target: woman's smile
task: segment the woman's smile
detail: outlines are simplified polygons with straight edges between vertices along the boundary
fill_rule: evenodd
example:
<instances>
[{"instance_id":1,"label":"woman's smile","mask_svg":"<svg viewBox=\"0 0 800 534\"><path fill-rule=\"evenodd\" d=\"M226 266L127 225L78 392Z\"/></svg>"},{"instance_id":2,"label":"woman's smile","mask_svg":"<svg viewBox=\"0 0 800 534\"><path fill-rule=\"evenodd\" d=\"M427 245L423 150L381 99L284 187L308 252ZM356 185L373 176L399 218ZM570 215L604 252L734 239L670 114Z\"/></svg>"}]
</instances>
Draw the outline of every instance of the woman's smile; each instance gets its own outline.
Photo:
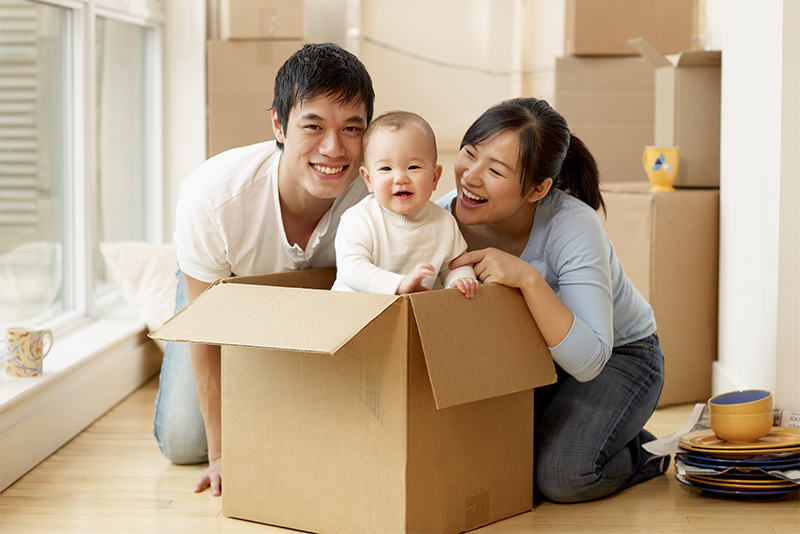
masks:
<instances>
[{"instance_id":1,"label":"woman's smile","mask_svg":"<svg viewBox=\"0 0 800 534\"><path fill-rule=\"evenodd\" d=\"M487 202L487 199L481 197L470 192L466 187L462 186L461 197L461 201L468 207L477 206Z\"/></svg>"}]
</instances>

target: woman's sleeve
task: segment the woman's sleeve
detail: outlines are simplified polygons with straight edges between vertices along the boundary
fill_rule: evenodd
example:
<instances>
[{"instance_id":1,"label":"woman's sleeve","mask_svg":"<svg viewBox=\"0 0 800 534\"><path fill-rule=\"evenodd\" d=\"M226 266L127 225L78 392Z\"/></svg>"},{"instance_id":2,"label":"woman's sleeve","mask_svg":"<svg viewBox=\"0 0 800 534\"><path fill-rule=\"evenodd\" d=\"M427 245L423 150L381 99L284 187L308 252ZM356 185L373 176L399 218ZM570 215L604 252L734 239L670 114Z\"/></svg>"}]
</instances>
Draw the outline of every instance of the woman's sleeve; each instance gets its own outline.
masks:
<instances>
[{"instance_id":1,"label":"woman's sleeve","mask_svg":"<svg viewBox=\"0 0 800 534\"><path fill-rule=\"evenodd\" d=\"M351 208L344 213L340 220L335 241L337 273L337 278L354 291L361 292L387 294L395 295L404 276L380 268L375 265L373 256L374 244L374 233L371 225L367 218Z\"/></svg>"},{"instance_id":2,"label":"woman's sleeve","mask_svg":"<svg viewBox=\"0 0 800 534\"><path fill-rule=\"evenodd\" d=\"M566 337L556 346L550 348L554 361L578 380L583 382L591 380L599 374L610 357L613 345L613 298L610 268L610 253L602 224L595 213L587 210L573 210L562 214L547 246L547 255L558 278L559 298L570 308L574 316L572 327Z\"/></svg>"}]
</instances>

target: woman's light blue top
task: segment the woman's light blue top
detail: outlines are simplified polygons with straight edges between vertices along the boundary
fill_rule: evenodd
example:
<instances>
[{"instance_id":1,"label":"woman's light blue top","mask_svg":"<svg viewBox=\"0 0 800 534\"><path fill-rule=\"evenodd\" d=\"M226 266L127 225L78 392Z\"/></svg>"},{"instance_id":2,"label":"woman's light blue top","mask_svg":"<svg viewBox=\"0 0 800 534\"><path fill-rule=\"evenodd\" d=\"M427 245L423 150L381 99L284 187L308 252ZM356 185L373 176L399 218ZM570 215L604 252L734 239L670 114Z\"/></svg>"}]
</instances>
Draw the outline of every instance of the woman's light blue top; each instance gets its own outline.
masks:
<instances>
[{"instance_id":1,"label":"woman's light blue top","mask_svg":"<svg viewBox=\"0 0 800 534\"><path fill-rule=\"evenodd\" d=\"M554 187L537 205L532 230L526 247L520 257L538 270L559 298L572 310L574 317L573 324L567 336L555 347L549 347L554 361L579 381L587 381L597 376L611 356L612 348L649 336L656 331L656 323L652 308L628 279L596 212L582 201ZM452 191L436 202L450 212L457 192Z\"/></svg>"}]
</instances>

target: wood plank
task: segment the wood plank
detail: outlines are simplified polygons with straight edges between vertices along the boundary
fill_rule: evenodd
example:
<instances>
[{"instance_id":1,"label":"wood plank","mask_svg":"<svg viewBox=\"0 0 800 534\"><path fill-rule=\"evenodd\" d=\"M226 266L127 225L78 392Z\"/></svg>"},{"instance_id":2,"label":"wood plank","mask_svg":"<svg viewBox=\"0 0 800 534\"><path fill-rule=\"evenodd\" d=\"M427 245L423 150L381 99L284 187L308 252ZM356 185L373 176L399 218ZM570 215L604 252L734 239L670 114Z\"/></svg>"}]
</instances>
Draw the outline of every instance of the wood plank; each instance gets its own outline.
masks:
<instances>
[{"instance_id":1,"label":"wood plank","mask_svg":"<svg viewBox=\"0 0 800 534\"><path fill-rule=\"evenodd\" d=\"M148 383L0 495L0 511L3 534L18 533L63 534L134 533L171 534L175 532L212 533L291 533L295 531L225 517L221 512L222 501L206 492L195 495L191 489L205 466L175 466L161 456L152 434L152 411L158 382L154 379ZM662 533L668 534L797 534L800 530L800 495L775 501L747 501L713 498L679 484L672 469L668 474L601 500L576 504L536 503L534 510L473 531L478 534L542 533L560 534L590 531L594 534ZM666 435L680 428L691 411L692 405L659 409L647 426L658 429L657 435Z\"/></svg>"}]
</instances>

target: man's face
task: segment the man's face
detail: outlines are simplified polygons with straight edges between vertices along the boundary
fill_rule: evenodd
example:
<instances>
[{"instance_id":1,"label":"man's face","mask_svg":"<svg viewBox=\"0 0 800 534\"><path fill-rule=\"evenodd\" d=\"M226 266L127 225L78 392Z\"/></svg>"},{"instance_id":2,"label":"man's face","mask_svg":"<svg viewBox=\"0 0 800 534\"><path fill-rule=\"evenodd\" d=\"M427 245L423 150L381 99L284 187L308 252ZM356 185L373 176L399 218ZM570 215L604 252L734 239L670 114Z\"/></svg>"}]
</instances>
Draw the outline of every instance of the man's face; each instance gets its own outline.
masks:
<instances>
[{"instance_id":1,"label":"man's face","mask_svg":"<svg viewBox=\"0 0 800 534\"><path fill-rule=\"evenodd\" d=\"M317 199L333 199L341 195L358 175L362 154L362 136L367 124L367 112L364 104L351 101L343 104L326 95L320 95L297 104L290 111L285 131L281 126L274 108L272 113L273 127L277 140L284 144L280 165L280 179L287 187L280 190L303 196L307 194Z\"/></svg>"}]
</instances>

